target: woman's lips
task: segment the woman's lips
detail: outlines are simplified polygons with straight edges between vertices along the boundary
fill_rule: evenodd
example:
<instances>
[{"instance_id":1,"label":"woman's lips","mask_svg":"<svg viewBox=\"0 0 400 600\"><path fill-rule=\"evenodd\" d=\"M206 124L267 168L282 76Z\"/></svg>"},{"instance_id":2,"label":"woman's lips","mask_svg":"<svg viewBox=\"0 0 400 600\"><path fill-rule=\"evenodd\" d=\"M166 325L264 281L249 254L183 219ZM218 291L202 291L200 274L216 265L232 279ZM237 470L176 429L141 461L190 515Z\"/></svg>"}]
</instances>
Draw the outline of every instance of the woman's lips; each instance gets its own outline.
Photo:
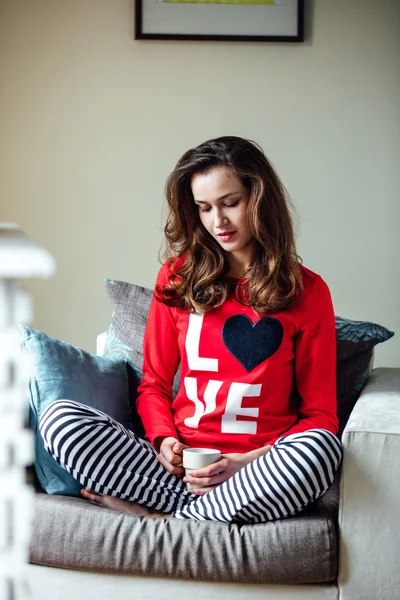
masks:
<instances>
[{"instance_id":1,"label":"woman's lips","mask_svg":"<svg viewBox=\"0 0 400 600\"><path fill-rule=\"evenodd\" d=\"M228 232L220 234L218 234L218 237L221 241L226 242L230 241L230 240L236 232L237 231L232 231L234 232Z\"/></svg>"}]
</instances>

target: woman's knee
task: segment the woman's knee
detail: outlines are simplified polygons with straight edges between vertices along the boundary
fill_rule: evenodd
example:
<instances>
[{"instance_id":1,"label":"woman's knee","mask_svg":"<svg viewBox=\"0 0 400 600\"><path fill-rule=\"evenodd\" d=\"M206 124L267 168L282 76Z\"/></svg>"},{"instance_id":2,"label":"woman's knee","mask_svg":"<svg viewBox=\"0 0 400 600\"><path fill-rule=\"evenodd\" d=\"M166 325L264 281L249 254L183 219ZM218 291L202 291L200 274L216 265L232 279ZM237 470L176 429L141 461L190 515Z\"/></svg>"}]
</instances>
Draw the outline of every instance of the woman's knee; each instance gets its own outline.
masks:
<instances>
[{"instance_id":1,"label":"woman's knee","mask_svg":"<svg viewBox=\"0 0 400 600\"><path fill-rule=\"evenodd\" d=\"M318 449L331 457L334 462L335 468L336 470L338 468L341 462L343 454L342 444L335 434L325 429L313 429L305 432L315 446Z\"/></svg>"},{"instance_id":2,"label":"woman's knee","mask_svg":"<svg viewBox=\"0 0 400 600\"><path fill-rule=\"evenodd\" d=\"M335 454L338 460L340 461L342 454L342 446L340 440L334 434L327 430L319 428L320 429L314 428L306 431L284 436L277 441L274 447L294 446L311 445L315 447L321 447L322 449L329 450L331 454Z\"/></svg>"},{"instance_id":3,"label":"woman's knee","mask_svg":"<svg viewBox=\"0 0 400 600\"><path fill-rule=\"evenodd\" d=\"M54 428L61 424L67 414L71 417L72 416L71 411L77 418L85 409L84 405L74 401L65 399L60 399L55 401L54 401L45 408L39 419L39 431L45 442L49 441L49 437Z\"/></svg>"},{"instance_id":4,"label":"woman's knee","mask_svg":"<svg viewBox=\"0 0 400 600\"><path fill-rule=\"evenodd\" d=\"M300 433L292 434L279 439L273 448L281 455L287 455L287 459L295 466L307 471L324 474L324 477L328 483L332 484L336 472L340 465L343 453L341 443L335 435L327 430L323 429L314 429Z\"/></svg>"}]
</instances>

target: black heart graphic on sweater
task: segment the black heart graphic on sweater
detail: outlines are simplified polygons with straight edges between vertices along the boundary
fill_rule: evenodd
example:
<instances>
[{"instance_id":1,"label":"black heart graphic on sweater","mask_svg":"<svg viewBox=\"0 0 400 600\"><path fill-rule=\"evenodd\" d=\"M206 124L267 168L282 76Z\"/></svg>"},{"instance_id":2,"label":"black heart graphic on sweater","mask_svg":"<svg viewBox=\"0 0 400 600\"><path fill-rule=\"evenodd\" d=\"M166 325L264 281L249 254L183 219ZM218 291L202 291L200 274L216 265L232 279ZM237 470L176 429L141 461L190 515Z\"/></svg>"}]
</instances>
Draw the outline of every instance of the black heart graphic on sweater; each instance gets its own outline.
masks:
<instances>
[{"instance_id":1,"label":"black heart graphic on sweater","mask_svg":"<svg viewBox=\"0 0 400 600\"><path fill-rule=\"evenodd\" d=\"M224 344L234 357L240 362L247 372L249 372L262 362L274 354L281 345L283 337L283 327L281 322L277 318L268 316L263 317L254 324L247 315L234 315L226 320L222 330L222 336Z\"/></svg>"}]
</instances>

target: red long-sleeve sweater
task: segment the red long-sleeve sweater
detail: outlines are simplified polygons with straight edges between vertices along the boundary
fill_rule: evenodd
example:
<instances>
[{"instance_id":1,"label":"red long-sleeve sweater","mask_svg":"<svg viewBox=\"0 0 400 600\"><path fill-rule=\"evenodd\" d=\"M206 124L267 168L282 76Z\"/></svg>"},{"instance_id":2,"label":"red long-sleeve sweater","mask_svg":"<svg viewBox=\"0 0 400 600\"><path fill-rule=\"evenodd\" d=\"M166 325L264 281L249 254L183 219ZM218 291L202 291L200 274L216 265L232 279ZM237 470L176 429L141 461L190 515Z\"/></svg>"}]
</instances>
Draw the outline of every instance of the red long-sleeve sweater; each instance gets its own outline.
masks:
<instances>
[{"instance_id":1,"label":"red long-sleeve sweater","mask_svg":"<svg viewBox=\"0 0 400 600\"><path fill-rule=\"evenodd\" d=\"M143 379L138 391L137 409L152 444L157 437L174 436L189 446L215 448L224 453L235 452L244 453L274 442L283 435L320 427L337 433L336 398L336 347L334 314L329 289L320 276L301 266L304 291L300 300L291 308L266 316L257 315L251 307L243 306L232 293L222 306L205 314L195 314L165 305L153 297L145 333ZM181 360L181 389L173 401L171 394L173 378ZM165 263L160 270L156 283L163 286L168 279L170 267ZM295 386L300 396L300 404L295 398Z\"/></svg>"}]
</instances>

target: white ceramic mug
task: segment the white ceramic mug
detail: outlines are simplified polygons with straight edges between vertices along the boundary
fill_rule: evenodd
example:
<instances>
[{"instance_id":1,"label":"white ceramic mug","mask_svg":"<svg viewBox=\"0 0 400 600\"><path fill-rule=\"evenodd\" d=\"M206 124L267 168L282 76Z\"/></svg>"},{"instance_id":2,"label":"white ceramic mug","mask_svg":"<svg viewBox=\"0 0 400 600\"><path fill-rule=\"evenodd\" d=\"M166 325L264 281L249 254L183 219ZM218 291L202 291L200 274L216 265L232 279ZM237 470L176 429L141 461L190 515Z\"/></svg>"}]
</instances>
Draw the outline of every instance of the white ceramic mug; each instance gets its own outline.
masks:
<instances>
[{"instance_id":1,"label":"white ceramic mug","mask_svg":"<svg viewBox=\"0 0 400 600\"><path fill-rule=\"evenodd\" d=\"M201 448L185 448L183 451L183 465L186 475L190 473L191 470L202 468L220 460L221 456L221 452L215 449ZM200 485L187 483L187 489L191 489L200 488Z\"/></svg>"}]
</instances>

